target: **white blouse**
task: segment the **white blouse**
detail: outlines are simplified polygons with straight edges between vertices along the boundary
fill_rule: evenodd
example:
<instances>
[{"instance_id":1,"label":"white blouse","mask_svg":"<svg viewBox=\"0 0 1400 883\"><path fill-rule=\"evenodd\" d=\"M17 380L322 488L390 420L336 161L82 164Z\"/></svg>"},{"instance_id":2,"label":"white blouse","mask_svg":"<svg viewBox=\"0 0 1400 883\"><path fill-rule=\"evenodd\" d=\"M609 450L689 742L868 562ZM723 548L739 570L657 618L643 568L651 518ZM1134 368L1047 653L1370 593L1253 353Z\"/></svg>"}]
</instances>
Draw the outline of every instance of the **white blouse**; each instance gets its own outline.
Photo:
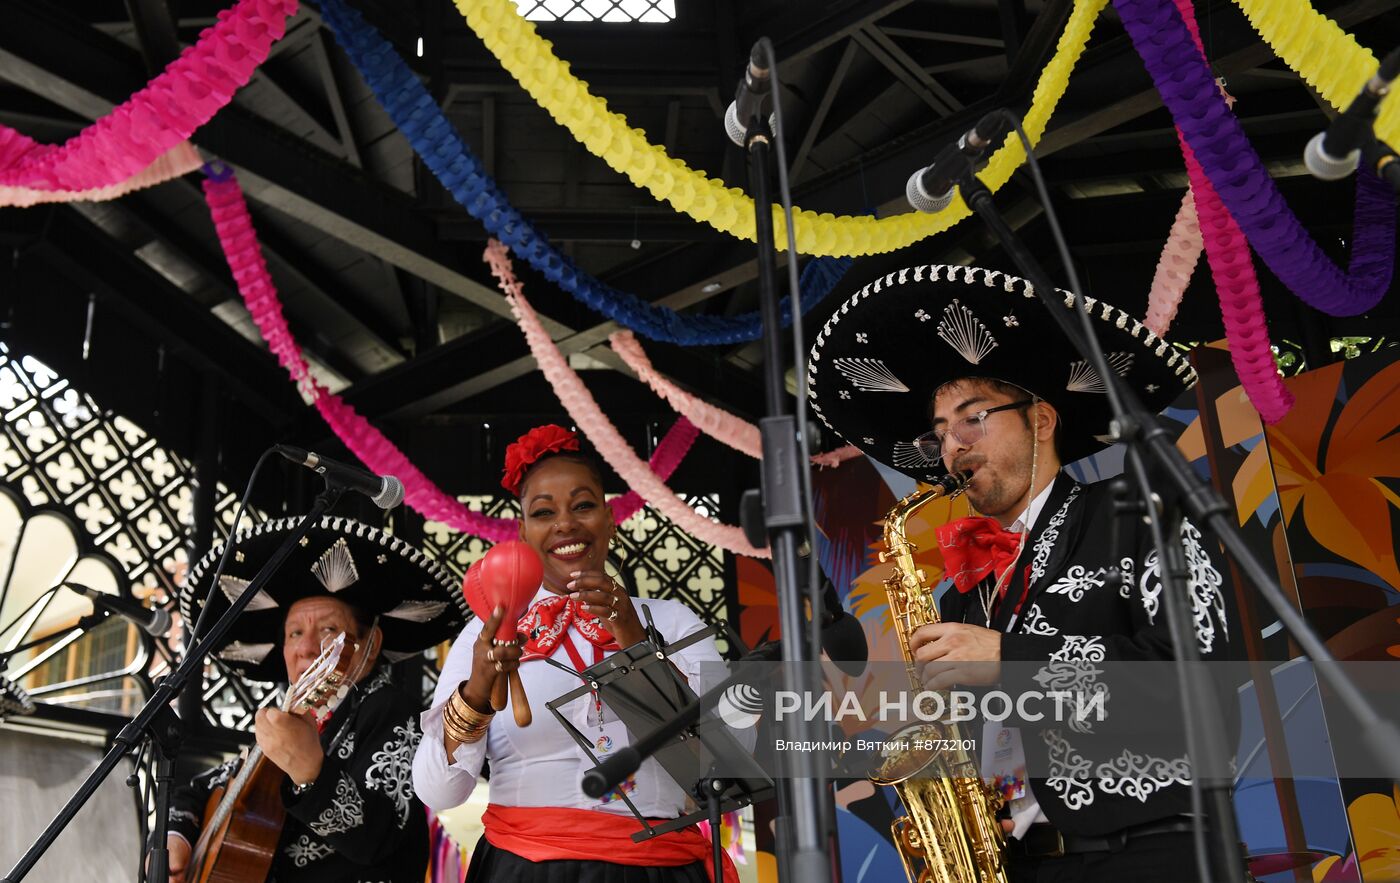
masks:
<instances>
[{"instance_id":1,"label":"white blouse","mask_svg":"<svg viewBox=\"0 0 1400 883\"><path fill-rule=\"evenodd\" d=\"M424 735L413 762L413 787L420 800L437 811L463 804L474 789L485 758L490 758L491 803L507 806L543 806L588 809L631 815L626 803L618 798L604 802L584 795L580 786L583 774L595 764L544 704L584 684L582 679L540 659L525 663L519 670L534 720L529 728L517 727L510 706L495 715L483 740L459 746L450 766L444 751L442 713L453 690L472 673L473 647L483 625L480 619L473 619L453 644L438 683L432 705L420 718ZM652 757L640 766L628 796L645 818L672 818L681 814L688 795ZM695 643L669 657L697 694L720 682L728 672L712 638ZM705 626L685 604L672 600L632 599L643 625L647 622L641 608L650 609L655 626L668 643L679 641ZM606 735L616 745L627 744L632 738L605 704L600 729L592 695L587 692L559 710L590 741ZM572 628L566 635L587 668L596 663L596 648ZM572 657L561 643L551 658L573 669ZM731 730L747 749L753 749L754 730ZM534 600L550 596L542 586Z\"/></svg>"}]
</instances>

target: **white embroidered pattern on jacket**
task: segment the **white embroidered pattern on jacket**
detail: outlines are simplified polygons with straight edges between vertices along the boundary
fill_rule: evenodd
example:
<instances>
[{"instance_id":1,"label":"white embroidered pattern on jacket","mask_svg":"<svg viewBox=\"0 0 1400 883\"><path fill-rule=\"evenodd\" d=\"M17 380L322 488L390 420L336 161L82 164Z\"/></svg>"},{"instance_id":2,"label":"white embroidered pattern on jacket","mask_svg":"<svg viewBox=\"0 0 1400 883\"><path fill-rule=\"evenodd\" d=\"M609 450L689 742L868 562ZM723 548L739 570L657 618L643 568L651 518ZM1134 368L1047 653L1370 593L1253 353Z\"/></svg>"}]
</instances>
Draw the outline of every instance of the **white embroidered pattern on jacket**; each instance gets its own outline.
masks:
<instances>
[{"instance_id":1,"label":"white embroidered pattern on jacket","mask_svg":"<svg viewBox=\"0 0 1400 883\"><path fill-rule=\"evenodd\" d=\"M1069 601L1077 604L1090 589L1102 587L1104 583L1102 568L1096 574L1089 574L1083 565L1075 565L1067 569L1064 575L1045 589L1048 594L1059 594L1067 596Z\"/></svg>"},{"instance_id":2,"label":"white embroidered pattern on jacket","mask_svg":"<svg viewBox=\"0 0 1400 883\"><path fill-rule=\"evenodd\" d=\"M1117 757L1094 766L1092 762L1078 753L1060 730L1051 728L1041 732L1048 749L1048 787L1060 794L1068 810L1078 810L1093 804L1098 792L1136 799L1144 803L1153 794L1173 784L1189 786L1191 782L1190 764L1186 757L1166 758L1138 754L1126 749Z\"/></svg>"},{"instance_id":3,"label":"white embroidered pattern on jacket","mask_svg":"<svg viewBox=\"0 0 1400 883\"><path fill-rule=\"evenodd\" d=\"M331 854L334 850L330 845L312 840L310 836L303 834L298 839L287 846L285 851L288 856L298 868L302 868Z\"/></svg>"},{"instance_id":4,"label":"white embroidered pattern on jacket","mask_svg":"<svg viewBox=\"0 0 1400 883\"><path fill-rule=\"evenodd\" d=\"M1061 507L1050 520L1036 541L1029 579L1029 585L1033 587L1044 573L1050 553L1059 536L1059 530L1063 525L1069 509L1078 496L1081 486L1076 483Z\"/></svg>"},{"instance_id":5,"label":"white embroidered pattern on jacket","mask_svg":"<svg viewBox=\"0 0 1400 883\"><path fill-rule=\"evenodd\" d=\"M198 826L202 820L200 816L190 811L171 809L168 817L170 822L175 823L184 820Z\"/></svg>"},{"instance_id":6,"label":"white embroidered pattern on jacket","mask_svg":"<svg viewBox=\"0 0 1400 883\"><path fill-rule=\"evenodd\" d=\"M378 751L373 754L365 775L366 787L381 791L393 801L399 816L398 827L403 829L408 822L411 800L413 795L411 783L413 757L421 737L415 719L410 718L405 726L395 726L393 730L394 738L390 740Z\"/></svg>"},{"instance_id":7,"label":"white embroidered pattern on jacket","mask_svg":"<svg viewBox=\"0 0 1400 883\"><path fill-rule=\"evenodd\" d=\"M1200 532L1188 521L1183 521L1181 531L1189 572L1191 606L1196 633L1203 653L1211 653L1217 632L1217 620L1222 634L1227 628L1224 594L1221 590L1223 579L1202 546ZM1139 584L1139 589L1150 624L1159 610L1162 587L1157 551L1153 550L1146 556Z\"/></svg>"},{"instance_id":8,"label":"white embroidered pattern on jacket","mask_svg":"<svg viewBox=\"0 0 1400 883\"><path fill-rule=\"evenodd\" d=\"M235 769L239 763L239 759L232 759L221 764L213 769L208 780L208 786L210 790L227 784L232 777Z\"/></svg>"},{"instance_id":9,"label":"white embroidered pattern on jacket","mask_svg":"<svg viewBox=\"0 0 1400 883\"><path fill-rule=\"evenodd\" d=\"M308 825L313 831L323 837L347 831L364 824L364 803L362 795L349 777L341 773L336 785L335 799L333 804L325 809L317 818Z\"/></svg>"},{"instance_id":10,"label":"white embroidered pattern on jacket","mask_svg":"<svg viewBox=\"0 0 1400 883\"><path fill-rule=\"evenodd\" d=\"M1102 709L1102 717L1106 719L1109 687L1098 679L1104 671L1094 664L1105 661L1106 650L1099 637L1069 635L1064 637L1062 647L1051 654L1048 664L1040 669L1034 677L1035 681L1048 691L1067 691L1076 697L1075 708L1083 708L1090 698L1102 695L1102 703L1089 707ZM1067 723L1071 730L1080 733L1094 732L1090 717L1077 714ZM1096 716L1099 712L1090 712Z\"/></svg>"},{"instance_id":11,"label":"white embroidered pattern on jacket","mask_svg":"<svg viewBox=\"0 0 1400 883\"><path fill-rule=\"evenodd\" d=\"M1051 636L1058 635L1059 631L1047 621L1038 603L1033 603L1026 615L1022 628L1023 633L1028 634Z\"/></svg>"},{"instance_id":12,"label":"white embroidered pattern on jacket","mask_svg":"<svg viewBox=\"0 0 1400 883\"><path fill-rule=\"evenodd\" d=\"M355 740L355 734L352 730L341 743L336 751L336 757L343 760L349 759L354 752Z\"/></svg>"},{"instance_id":13,"label":"white embroidered pattern on jacket","mask_svg":"<svg viewBox=\"0 0 1400 883\"><path fill-rule=\"evenodd\" d=\"M1048 749L1048 776L1045 784L1059 795L1066 807L1071 810L1078 810L1093 803L1096 795L1089 780L1092 768L1091 762L1077 753L1058 728L1048 728L1042 731L1042 738Z\"/></svg>"},{"instance_id":14,"label":"white embroidered pattern on jacket","mask_svg":"<svg viewBox=\"0 0 1400 883\"><path fill-rule=\"evenodd\" d=\"M1095 771L1098 778L1098 788L1105 793L1134 798L1143 803L1154 793L1172 784L1191 785L1190 764L1185 756L1167 759L1149 755L1142 755L1125 748L1117 758L1099 764Z\"/></svg>"},{"instance_id":15,"label":"white embroidered pattern on jacket","mask_svg":"<svg viewBox=\"0 0 1400 883\"><path fill-rule=\"evenodd\" d=\"M1130 556L1126 556L1120 560L1121 578L1119 592L1121 599L1129 600L1135 584L1135 560Z\"/></svg>"},{"instance_id":16,"label":"white embroidered pattern on jacket","mask_svg":"<svg viewBox=\"0 0 1400 883\"><path fill-rule=\"evenodd\" d=\"M367 696L373 693L391 683L391 677L387 668L380 667L375 672L373 676L360 685L360 689L363 695Z\"/></svg>"}]
</instances>

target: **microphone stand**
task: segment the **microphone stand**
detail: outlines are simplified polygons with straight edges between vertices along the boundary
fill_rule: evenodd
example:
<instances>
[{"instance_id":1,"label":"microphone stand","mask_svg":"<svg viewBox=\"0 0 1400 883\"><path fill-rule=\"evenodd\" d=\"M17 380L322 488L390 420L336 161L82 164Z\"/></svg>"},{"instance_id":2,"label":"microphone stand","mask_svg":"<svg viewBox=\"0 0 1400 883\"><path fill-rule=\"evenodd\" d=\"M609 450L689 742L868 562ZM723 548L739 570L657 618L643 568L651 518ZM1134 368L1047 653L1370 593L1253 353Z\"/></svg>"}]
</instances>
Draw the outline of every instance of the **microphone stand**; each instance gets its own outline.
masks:
<instances>
[{"instance_id":1,"label":"microphone stand","mask_svg":"<svg viewBox=\"0 0 1400 883\"><path fill-rule=\"evenodd\" d=\"M746 126L744 147L749 155L749 183L755 206L757 259L764 367L763 377L767 416L760 420L763 457L760 464L763 511L772 560L783 640L784 687L801 695L811 695L813 681L810 670L818 655L810 641L813 631L804 620L804 605L797 572L800 547L808 527L801 470L807 468L796 420L788 405L784 374L786 360L780 338L781 316L774 278L777 272L769 172L771 134L757 102L752 117L738 121ZM831 801L830 791L810 752L783 752L788 765L787 798L790 826L780 826L778 841L790 843L786 879L806 883L824 883L839 875L832 862L832 847L822 803ZM784 717L785 738L800 744L815 741L813 722L801 720L802 714ZM770 80L777 108L776 69L771 43L765 37L757 43L773 73ZM812 579L807 587L814 617L821 608L820 585ZM798 293L794 288L790 295L793 325L801 322ZM790 838L782 837L782 827L790 827ZM797 255L789 252L789 261L795 262Z\"/></svg>"},{"instance_id":2,"label":"microphone stand","mask_svg":"<svg viewBox=\"0 0 1400 883\"><path fill-rule=\"evenodd\" d=\"M1189 607L1189 570L1182 544L1177 541L1184 516L1210 528L1314 663L1335 662L1326 647L1289 602L1273 577L1229 518L1230 507L1192 468L1163 428L1116 372L1109 368L1081 292L1076 292L1078 328L1057 299L1058 295L1047 274L997 211L990 190L978 179L971 161L967 159L957 179L965 202L988 224L1040 298L1054 322L1104 381L1113 414L1110 433L1127 446L1126 463L1144 501L1161 564L1162 595L1183 684L1182 702L1188 750L1197 767L1217 778L1231 756L1219 730L1209 725L1211 685L1200 663ZM1400 728L1381 717L1351 681L1330 665L1323 664L1319 673L1358 720L1372 749L1391 779L1400 779ZM1218 784L1202 784L1198 775L1192 781L1208 793L1220 858L1227 880L1245 880L1228 780ZM1150 487L1146 465L1149 460L1165 474L1169 489L1160 495ZM1052 211L1042 187L1047 212Z\"/></svg>"},{"instance_id":3,"label":"microphone stand","mask_svg":"<svg viewBox=\"0 0 1400 883\"><path fill-rule=\"evenodd\" d=\"M170 787L174 777L175 758L179 748L182 722L169 706L191 678L202 674L205 659L251 601L276 572L300 540L347 489L328 477L326 489L316 497L310 511L285 539L230 607L187 652L184 660L174 672L163 679L137 714L113 739L113 744L99 764L0 883L16 883L24 878L124 756L138 746L143 739L151 738L155 762L156 810L147 874L149 881L165 881L168 877L168 853L166 847Z\"/></svg>"}]
</instances>

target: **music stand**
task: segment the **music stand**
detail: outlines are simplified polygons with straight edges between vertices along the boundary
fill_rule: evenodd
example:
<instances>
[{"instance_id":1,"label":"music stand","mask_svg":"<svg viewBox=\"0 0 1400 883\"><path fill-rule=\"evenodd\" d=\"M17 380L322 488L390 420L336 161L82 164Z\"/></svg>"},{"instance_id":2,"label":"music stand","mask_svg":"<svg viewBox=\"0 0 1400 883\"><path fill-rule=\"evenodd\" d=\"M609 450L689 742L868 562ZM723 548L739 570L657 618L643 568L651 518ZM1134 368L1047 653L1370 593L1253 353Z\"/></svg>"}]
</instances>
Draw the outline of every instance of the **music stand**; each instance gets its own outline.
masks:
<instances>
[{"instance_id":1,"label":"music stand","mask_svg":"<svg viewBox=\"0 0 1400 883\"><path fill-rule=\"evenodd\" d=\"M626 727L633 740L662 726L696 700L697 696L669 662L670 655L716 634L716 626L707 626L659 650L653 640L645 640L618 652L580 673L554 663L584 679L586 683L546 703L550 711L596 765L599 761L592 742L565 717L559 708L594 690ZM772 796L774 784L749 751L742 746L719 717L709 713L653 754L672 779L690 794L705 796L713 828L712 838L719 843L718 815ZM621 797L643 828L631 837L638 842L694 824L708 815L700 810L657 824L643 817L624 791ZM722 758L726 775L716 775L716 760Z\"/></svg>"}]
</instances>

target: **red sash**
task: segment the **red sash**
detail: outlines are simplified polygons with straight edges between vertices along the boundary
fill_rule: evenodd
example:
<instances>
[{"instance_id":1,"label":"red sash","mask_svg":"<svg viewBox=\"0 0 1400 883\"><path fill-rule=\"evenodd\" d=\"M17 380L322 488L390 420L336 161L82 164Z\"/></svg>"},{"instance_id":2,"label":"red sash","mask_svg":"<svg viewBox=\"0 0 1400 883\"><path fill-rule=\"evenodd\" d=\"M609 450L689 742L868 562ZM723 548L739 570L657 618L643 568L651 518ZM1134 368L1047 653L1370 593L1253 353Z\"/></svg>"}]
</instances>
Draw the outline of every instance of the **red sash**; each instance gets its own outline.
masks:
<instances>
[{"instance_id":1,"label":"red sash","mask_svg":"<svg viewBox=\"0 0 1400 883\"><path fill-rule=\"evenodd\" d=\"M554 807L512 807L490 804L483 816L486 839L494 846L534 862L565 859L609 862L632 866L673 867L702 861L713 883L712 842L692 826L639 842L634 842L631 837L638 829L635 819L611 813L582 809ZM723 883L738 883L738 873L726 851L723 856Z\"/></svg>"}]
</instances>

